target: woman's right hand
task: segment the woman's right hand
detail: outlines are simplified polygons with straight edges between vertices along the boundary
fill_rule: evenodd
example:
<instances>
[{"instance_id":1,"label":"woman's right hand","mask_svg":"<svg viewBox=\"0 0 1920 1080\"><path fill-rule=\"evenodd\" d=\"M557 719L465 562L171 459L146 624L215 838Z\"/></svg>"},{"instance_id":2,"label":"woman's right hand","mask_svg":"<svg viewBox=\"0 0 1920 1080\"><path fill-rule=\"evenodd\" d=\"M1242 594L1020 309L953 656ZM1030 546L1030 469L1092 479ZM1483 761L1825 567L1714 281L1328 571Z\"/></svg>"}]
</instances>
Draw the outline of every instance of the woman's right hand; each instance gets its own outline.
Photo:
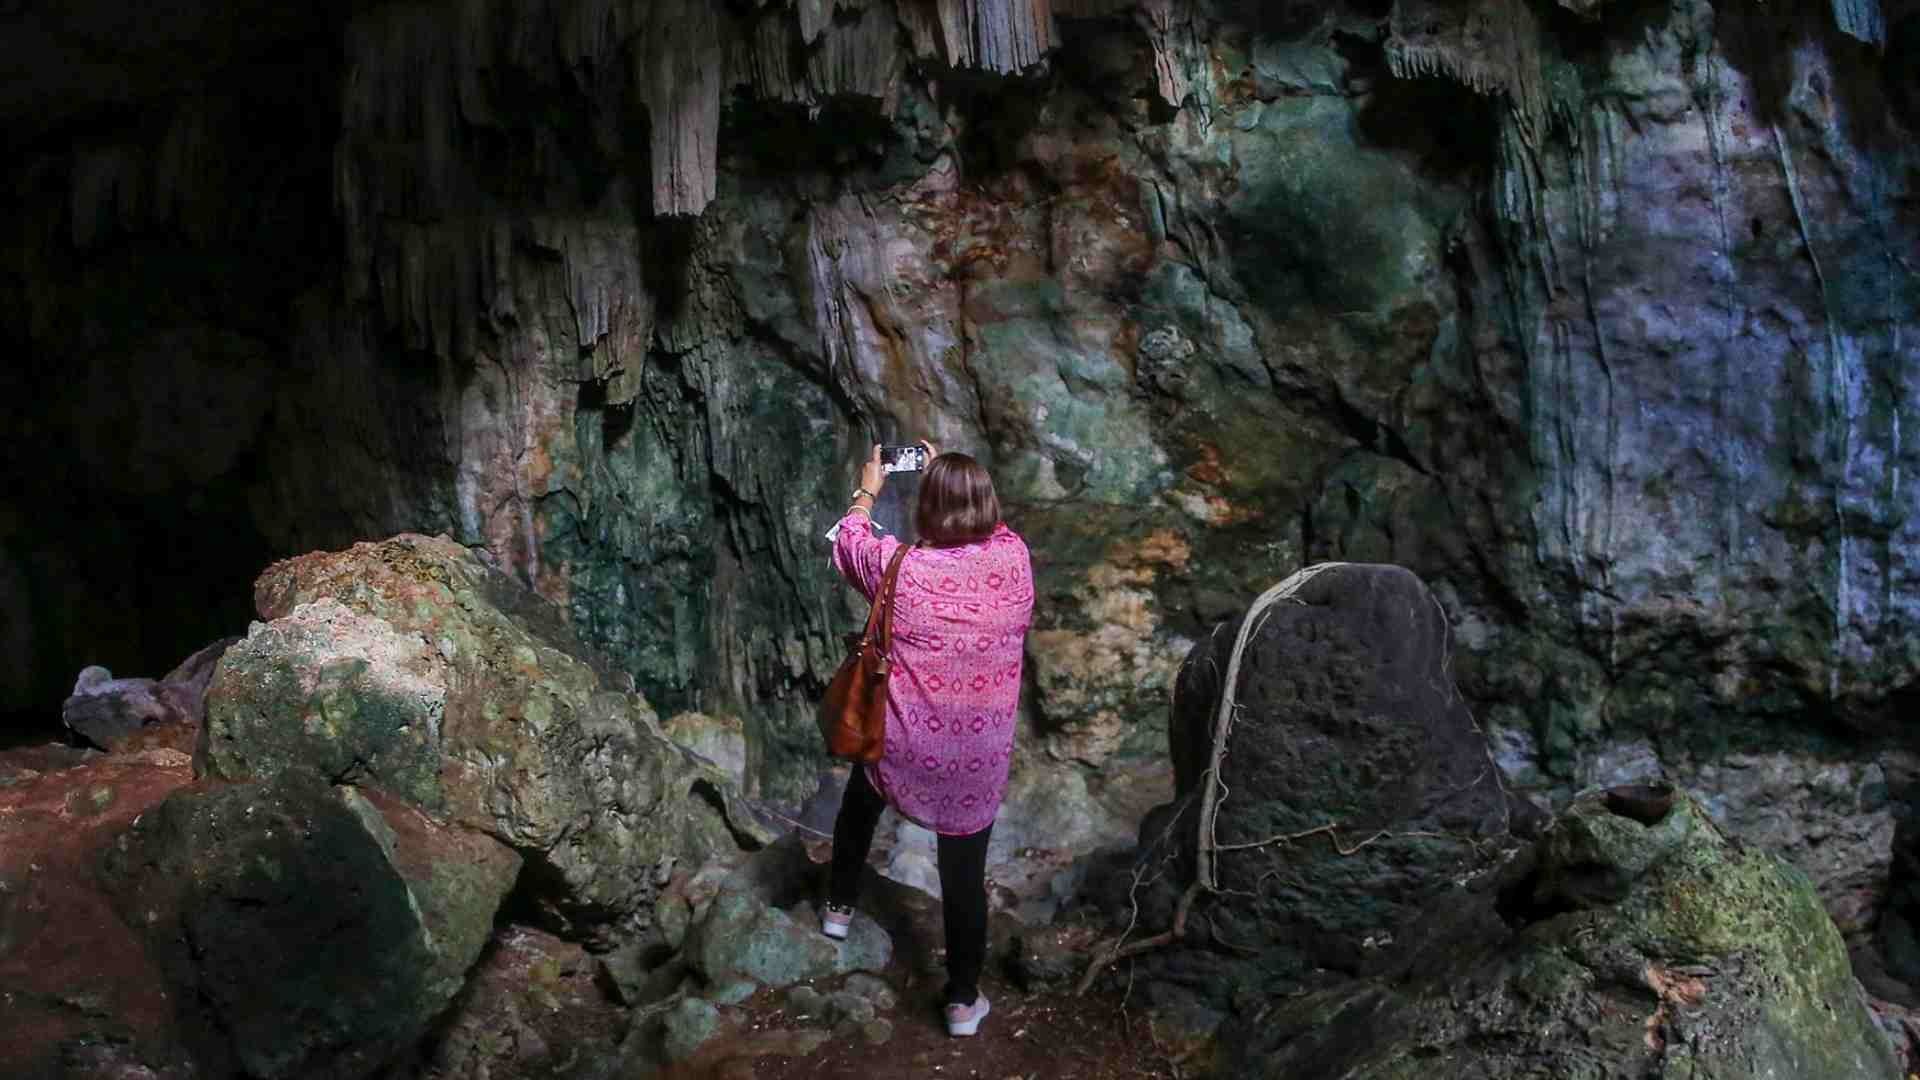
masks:
<instances>
[{"instance_id":1,"label":"woman's right hand","mask_svg":"<svg viewBox=\"0 0 1920 1080\"><path fill-rule=\"evenodd\" d=\"M885 474L881 464L881 445L876 443L873 447L870 458L862 464L861 477L859 487L872 494L876 499L885 482Z\"/></svg>"}]
</instances>

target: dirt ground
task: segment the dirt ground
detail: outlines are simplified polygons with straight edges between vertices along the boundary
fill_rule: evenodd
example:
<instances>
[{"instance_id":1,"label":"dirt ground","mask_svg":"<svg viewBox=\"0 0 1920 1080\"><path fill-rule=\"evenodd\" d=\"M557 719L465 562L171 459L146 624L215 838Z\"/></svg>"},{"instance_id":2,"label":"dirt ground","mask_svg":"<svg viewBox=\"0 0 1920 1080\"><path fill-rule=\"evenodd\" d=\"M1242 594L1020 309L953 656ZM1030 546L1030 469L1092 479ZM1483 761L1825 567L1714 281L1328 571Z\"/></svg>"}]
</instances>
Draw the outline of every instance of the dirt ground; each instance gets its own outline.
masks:
<instances>
[{"instance_id":1,"label":"dirt ground","mask_svg":"<svg viewBox=\"0 0 1920 1080\"><path fill-rule=\"evenodd\" d=\"M916 891L881 882L867 896L895 943L893 964L880 975L896 993L897 1004L876 1014L892 1026L890 1039L871 1046L857 1029L836 1029L811 1049L805 1036L821 1030L789 1004L791 989L763 990L734 1010L739 1023L669 1075L675 1080L777 1080L789 1077L828 1080L889 1080L930 1077L969 1080L1178 1080L1197 1075L1195 1048L1183 1046L1171 1032L1160 1030L1126 983L1127 965L1121 964L1084 997L1073 996L1070 986L1024 992L990 963L980 987L993 1006L976 1036L955 1039L946 1033L943 1016L944 952L938 902ZM1004 957L1013 922L995 897L992 955ZM808 844L813 860L823 865L831 853L827 843ZM825 979L811 985L823 993L838 989L842 979Z\"/></svg>"},{"instance_id":2,"label":"dirt ground","mask_svg":"<svg viewBox=\"0 0 1920 1080\"><path fill-rule=\"evenodd\" d=\"M1124 964L1085 998L1067 988L1023 990L994 968L982 981L993 1008L976 1037L949 1038L939 1008L944 972L938 902L920 892L876 879L873 914L894 937L894 963L881 974L898 1000L876 1014L891 1028L883 1042L856 1024L829 1030L793 1006L792 988L765 990L723 1012L728 1022L718 1038L666 1074L679 1080L764 1078L982 1078L986 1080L1179 1080L1199 1074L1199 1059L1144 1011L1143 995L1130 994ZM191 779L184 754L157 761L158 750L116 761L95 761L92 772L66 772L85 755L68 747L34 745L0 755L0 878L30 878L39 884L0 909L0 930L25 931L26 948L7 949L0 980L17 994L0 1012L0 1051L16 1041L22 1054L72 1034L45 1024L81 1020L92 1031L103 1011L121 1025L165 1034L167 1009L158 972L121 970L106 961L144 962L145 952L113 912L46 892L59 882L90 882L79 856L98 845L75 842L90 830L111 836L147 805ZM578 945L538 929L503 927L444 1025L413 1062L397 1066L390 1075L428 1080L545 1080L576 1075L585 1056L612 1052L630 1030L632 1014L617 1003L597 960ZM59 935L32 933L38 917L57 912L93 946L75 950ZM995 956L1005 956L1016 896L995 894ZM843 978L812 983L822 994L841 989ZM825 863L830 844L809 844L815 862ZM26 875L23 860L47 872Z\"/></svg>"},{"instance_id":3,"label":"dirt ground","mask_svg":"<svg viewBox=\"0 0 1920 1080\"><path fill-rule=\"evenodd\" d=\"M886 1080L934 1077L987 1080L1174 1080L1187 1075L1176 1049L1160 1039L1147 1014L1125 1002L1123 992L1109 991L1076 998L1067 990L1028 995L997 979L982 983L993 1009L974 1038L949 1038L939 1011L938 981L924 978L904 988L899 1005L879 1014L892 1022L893 1036L884 1045L870 1046L857 1031L835 1034L812 1052L793 1056L784 1033L805 1025L783 1004L784 992L762 992L743 1006L747 1019L743 1029L719 1041L695 1060L668 1074L676 1080L804 1077L825 1080Z\"/></svg>"},{"instance_id":4,"label":"dirt ground","mask_svg":"<svg viewBox=\"0 0 1920 1080\"><path fill-rule=\"evenodd\" d=\"M889 1039L874 1046L856 1025L828 1031L792 1004L793 988L763 990L740 1005L726 1008L727 1028L693 1057L663 1074L673 1080L730 1080L950 1078L961 1080L1184 1080L1201 1074L1204 1061L1165 1024L1156 1024L1126 987L1123 962L1112 981L1079 998L1066 988L1027 993L992 973L982 983L993 1007L976 1037L948 1037L939 1007L943 976L935 968L936 958L904 949L883 976L898 998L894 1007L876 1011L892 1027ZM429 1080L556 1080L577 1075L582 1053L620 1055L613 1047L629 1029L630 1015L612 1000L592 958L577 946L528 927L509 930L480 966L457 1023L442 1033L435 1061L394 1075ZM846 980L832 977L807 984L823 994L839 989Z\"/></svg>"}]
</instances>

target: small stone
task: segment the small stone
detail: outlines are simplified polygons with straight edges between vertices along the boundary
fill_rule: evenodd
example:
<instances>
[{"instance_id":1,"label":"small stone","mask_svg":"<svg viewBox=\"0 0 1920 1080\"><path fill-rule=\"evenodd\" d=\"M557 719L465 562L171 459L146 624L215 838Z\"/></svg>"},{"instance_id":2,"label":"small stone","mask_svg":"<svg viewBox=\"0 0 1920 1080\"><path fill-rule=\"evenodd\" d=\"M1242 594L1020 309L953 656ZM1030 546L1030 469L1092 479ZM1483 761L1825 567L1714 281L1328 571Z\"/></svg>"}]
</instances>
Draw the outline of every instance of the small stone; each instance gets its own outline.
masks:
<instances>
[{"instance_id":1,"label":"small stone","mask_svg":"<svg viewBox=\"0 0 1920 1080\"><path fill-rule=\"evenodd\" d=\"M834 1018L835 1022L848 1021L854 1024L864 1024L874 1019L876 1014L874 1004L866 998L854 993L843 990L829 995L827 1001L830 1015Z\"/></svg>"},{"instance_id":2,"label":"small stone","mask_svg":"<svg viewBox=\"0 0 1920 1080\"><path fill-rule=\"evenodd\" d=\"M857 973L848 977L843 986L845 990L868 1000L876 1010L883 1011L893 1009L897 1003L897 997L891 987L883 980L876 976L865 973Z\"/></svg>"},{"instance_id":3,"label":"small stone","mask_svg":"<svg viewBox=\"0 0 1920 1080\"><path fill-rule=\"evenodd\" d=\"M811 986L801 985L793 988L786 996L787 1007L795 1013L816 1017L823 1015L826 1007L826 997Z\"/></svg>"},{"instance_id":4,"label":"small stone","mask_svg":"<svg viewBox=\"0 0 1920 1080\"><path fill-rule=\"evenodd\" d=\"M827 1031L816 1029L803 1029L769 1033L766 1053L792 1057L804 1057L815 1052L832 1037Z\"/></svg>"},{"instance_id":5,"label":"small stone","mask_svg":"<svg viewBox=\"0 0 1920 1080\"><path fill-rule=\"evenodd\" d=\"M1015 942L1009 966L1017 983L1028 991L1063 984L1077 977L1084 968L1097 936L1092 928L1081 926L1058 926L1044 928L1021 935Z\"/></svg>"},{"instance_id":6,"label":"small stone","mask_svg":"<svg viewBox=\"0 0 1920 1080\"><path fill-rule=\"evenodd\" d=\"M707 995L710 1000L716 1003L726 1005L736 1005L748 1000L759 988L758 984L750 979L738 979L722 985Z\"/></svg>"},{"instance_id":7,"label":"small stone","mask_svg":"<svg viewBox=\"0 0 1920 1080\"><path fill-rule=\"evenodd\" d=\"M869 1045L878 1046L886 1044L891 1038L893 1034L893 1027L890 1021L884 1018L875 1018L861 1025L860 1030L862 1036Z\"/></svg>"},{"instance_id":8,"label":"small stone","mask_svg":"<svg viewBox=\"0 0 1920 1080\"><path fill-rule=\"evenodd\" d=\"M694 919L693 910L684 897L667 891L655 900L654 917L655 926L659 931L668 947L676 949L680 948Z\"/></svg>"},{"instance_id":9,"label":"small stone","mask_svg":"<svg viewBox=\"0 0 1920 1080\"><path fill-rule=\"evenodd\" d=\"M719 1010L710 1002L699 998L686 998L667 1014L664 1022L665 1030L664 1047L668 1061L680 1061L690 1056L718 1033L721 1021Z\"/></svg>"}]
</instances>

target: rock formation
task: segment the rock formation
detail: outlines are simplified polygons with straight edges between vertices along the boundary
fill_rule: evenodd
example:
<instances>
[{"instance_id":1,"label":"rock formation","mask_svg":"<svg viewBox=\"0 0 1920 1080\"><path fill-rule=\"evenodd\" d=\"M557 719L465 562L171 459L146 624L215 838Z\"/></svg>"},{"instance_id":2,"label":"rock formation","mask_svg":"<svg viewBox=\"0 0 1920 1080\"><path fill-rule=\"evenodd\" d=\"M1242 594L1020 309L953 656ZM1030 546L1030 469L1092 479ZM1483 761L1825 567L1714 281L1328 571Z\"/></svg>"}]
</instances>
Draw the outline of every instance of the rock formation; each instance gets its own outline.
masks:
<instances>
[{"instance_id":1,"label":"rock formation","mask_svg":"<svg viewBox=\"0 0 1920 1080\"><path fill-rule=\"evenodd\" d=\"M1571 806L1535 851L1502 874L1458 891L1401 944L1381 975L1263 1009L1263 1019L1223 1038L1226 1075L1306 1079L1432 1076L1488 1078L1552 1075L1812 1076L1882 1080L1903 1075L1854 981L1842 942L1806 876L1776 858L1724 837L1697 803L1666 788L1598 793Z\"/></svg>"},{"instance_id":2,"label":"rock formation","mask_svg":"<svg viewBox=\"0 0 1920 1080\"><path fill-rule=\"evenodd\" d=\"M1432 595L1413 573L1394 566L1326 564L1305 569L1270 589L1240 620L1222 624L1187 657L1176 685L1170 739L1177 772L1177 801L1146 821L1143 841L1181 854L1172 863L1223 899L1209 908L1216 933L1244 948L1280 948L1299 963L1356 971L1365 950L1385 941L1453 882L1482 873L1537 823L1534 808L1507 795L1485 739L1450 677L1450 628Z\"/></svg>"},{"instance_id":3,"label":"rock formation","mask_svg":"<svg viewBox=\"0 0 1920 1080\"><path fill-rule=\"evenodd\" d=\"M141 1075L137 1072L87 1071L85 1060L90 1047L164 1080L185 1080L188 1062L174 1033L173 1008L158 959L147 952L137 928L122 918L98 881L98 860L141 814L193 782L189 756L177 750L148 750L107 761L73 751L34 753L28 768L14 753L0 770L0 987L6 1003L0 1010L0 1074L22 1077Z\"/></svg>"},{"instance_id":4,"label":"rock formation","mask_svg":"<svg viewBox=\"0 0 1920 1080\"><path fill-rule=\"evenodd\" d=\"M260 576L256 596L263 622L230 649L210 688L202 758L207 774L223 780L264 780L308 772L330 784L369 785L453 825L487 835L531 861L525 898L577 933L651 911L656 868L770 840L723 772L664 738L652 709L616 677L590 663L558 612L453 542L418 536L402 536L336 553L316 553L275 565Z\"/></svg>"},{"instance_id":5,"label":"rock formation","mask_svg":"<svg viewBox=\"0 0 1920 1080\"><path fill-rule=\"evenodd\" d=\"M380 790L329 786L314 773L297 774L176 794L146 813L106 852L102 875L124 921L144 934L197 1065L207 1073L265 1078L365 1077L415 1043L454 998L493 931L495 913L515 883L522 860L512 850L478 833L441 824Z\"/></svg>"},{"instance_id":6,"label":"rock formation","mask_svg":"<svg viewBox=\"0 0 1920 1080\"><path fill-rule=\"evenodd\" d=\"M175 749L191 753L205 717L205 693L218 661L235 639L227 639L201 649L159 680L141 678L117 679L105 668L94 666L82 670L60 713L65 727L83 740L103 750L120 751L142 747Z\"/></svg>"},{"instance_id":7,"label":"rock formation","mask_svg":"<svg viewBox=\"0 0 1920 1080\"><path fill-rule=\"evenodd\" d=\"M117 1075L82 1052L105 1041L121 1048L124 1067L154 1075L241 1075L260 1078L367 1077L407 1056L456 1005L502 914L539 921L596 948L652 932L676 865L723 861L772 838L725 774L661 736L650 706L576 642L560 613L452 541L409 535L275 564L258 579L259 622L209 664L204 653L155 686L182 688L207 679L205 721L181 720L199 740L194 759L177 750L74 752L0 777L0 977L19 1001L0 1026L0 1064L12 1075Z\"/></svg>"},{"instance_id":8,"label":"rock formation","mask_svg":"<svg viewBox=\"0 0 1920 1080\"><path fill-rule=\"evenodd\" d=\"M0 509L0 705L44 730L82 666L146 672L245 624L251 575L273 559L403 532L444 533L545 598L631 688L584 664L553 669L587 723L639 715L629 688L666 714L739 717L748 793L796 806L819 778L811 705L857 618L818 541L849 489L848 463L867 442L924 435L985 459L1035 556L1039 592L1021 767L1091 788L1157 754L1180 656L1292 567L1330 560L1405 565L1427 583L1451 624L1455 679L1512 791L1555 805L1581 789L1668 780L1695 792L1718 823L1800 865L1848 932L1913 937L1879 921L1884 896L1914 893L1897 850L1920 767L1902 723L1920 699L1915 331L1920 234L1913 193L1920 13L1909 0L1623 6L1575 0L1395 0L1385 4L1175 0L596 0L176 6L137 25L104 0L5 11L5 230L0 249L0 418L18 462ZM368 711L377 760L302 741L340 782L408 784L541 868L559 923L645 909L648 890L587 868L654 850L619 819L572 820L583 792L640 782L592 760L551 807L464 807L458 767ZM233 702L284 703L305 678L346 696L412 686L418 724L459 712L458 656L384 646L364 671L324 652L325 627L404 638L419 625L341 594L263 636L313 651ZM222 776L269 778L293 746L231 754L208 746ZM506 741L517 764L573 753L529 729ZM488 718L462 753L501 743ZM687 802L714 843L730 827Z\"/></svg>"},{"instance_id":9,"label":"rock formation","mask_svg":"<svg viewBox=\"0 0 1920 1080\"><path fill-rule=\"evenodd\" d=\"M754 788L792 802L812 783L807 708L851 620L817 547L854 446L893 432L925 433L988 459L1051 584L1035 639L1033 731L1054 758L1089 765L1153 748L1172 657L1283 567L1326 558L1403 562L1432 583L1460 629L1459 682L1524 788L1611 782L1629 757L1716 796L1727 752L1778 763L1803 791L1830 761L1869 762L1914 691L1911 498L1915 228L1907 186L1915 94L1888 48L1915 32L1910 10L1841 3L1830 14L1691 3L1640 23L1624 11L1503 1L1315 9L1229 2L961 0L712 7L577 0L546 15L500 0L476 5L374 5L340 26L262 23L260 39L331 34L341 67L235 66L230 79L146 99L153 122L72 142L52 133L11 172L27 209L6 280L24 355L50 358L65 326L83 326L94 355L144 356L135 437L117 444L110 376L52 380L23 431L101 464L74 513L104 522L190 492L242 562L413 528L484 545L668 708L743 717ZM41 666L77 652L80 581L155 558L106 530L59 553L21 529L18 509L0 517L6 565L45 584L8 601ZM166 278L177 239L200 254L201 289L132 312L100 301ZM223 421L176 440L167 387L203 386ZM1852 793L1864 808L1880 780L1862 770ZM119 619L127 650L154 630Z\"/></svg>"}]
</instances>

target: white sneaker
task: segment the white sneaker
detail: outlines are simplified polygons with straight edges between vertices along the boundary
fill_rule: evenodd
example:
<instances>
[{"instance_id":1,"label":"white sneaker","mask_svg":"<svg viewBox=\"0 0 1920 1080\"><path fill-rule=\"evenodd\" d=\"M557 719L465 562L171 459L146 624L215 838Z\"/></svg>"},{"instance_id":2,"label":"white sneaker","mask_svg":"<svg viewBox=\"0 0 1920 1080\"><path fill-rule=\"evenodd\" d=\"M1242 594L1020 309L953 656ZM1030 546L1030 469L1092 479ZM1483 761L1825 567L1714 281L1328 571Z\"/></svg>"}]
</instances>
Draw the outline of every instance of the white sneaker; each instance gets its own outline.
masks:
<instances>
[{"instance_id":1,"label":"white sneaker","mask_svg":"<svg viewBox=\"0 0 1920 1080\"><path fill-rule=\"evenodd\" d=\"M990 1011L990 1004L985 994L977 994L975 1002L971 1006L952 1004L947 1005L945 1011L946 1023L950 1036L957 1037L971 1036L976 1034L980 1024Z\"/></svg>"},{"instance_id":2,"label":"white sneaker","mask_svg":"<svg viewBox=\"0 0 1920 1080\"><path fill-rule=\"evenodd\" d=\"M853 907L844 907L828 902L822 909L821 918L821 930L826 936L842 941L848 937L850 926L854 911Z\"/></svg>"}]
</instances>

